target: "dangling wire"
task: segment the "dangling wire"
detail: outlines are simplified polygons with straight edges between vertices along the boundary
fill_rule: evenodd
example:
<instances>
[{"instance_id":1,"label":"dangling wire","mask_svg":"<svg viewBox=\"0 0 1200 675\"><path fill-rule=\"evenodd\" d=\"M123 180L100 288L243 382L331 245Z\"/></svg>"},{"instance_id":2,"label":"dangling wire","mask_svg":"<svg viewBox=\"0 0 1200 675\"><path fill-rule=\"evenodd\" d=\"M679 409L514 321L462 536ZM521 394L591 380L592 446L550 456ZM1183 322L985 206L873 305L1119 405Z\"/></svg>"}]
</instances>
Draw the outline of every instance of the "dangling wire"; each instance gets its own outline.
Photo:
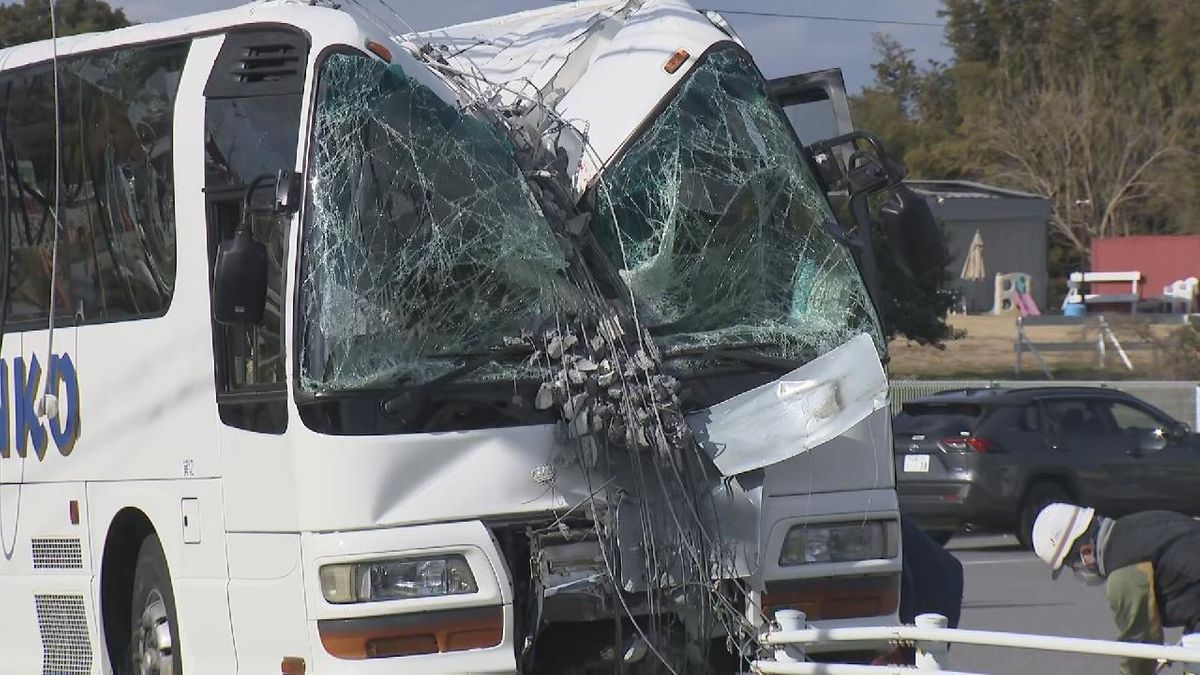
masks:
<instances>
[{"instance_id":1,"label":"dangling wire","mask_svg":"<svg viewBox=\"0 0 1200 675\"><path fill-rule=\"evenodd\" d=\"M0 354L3 354L3 344L11 297L12 264L14 259L12 241L12 219L10 213L11 201L7 140L7 120L0 120L0 189L4 190L0 198L0 227L3 231L0 235L3 239L4 255L2 280L3 290L0 294Z\"/></svg>"},{"instance_id":2,"label":"dangling wire","mask_svg":"<svg viewBox=\"0 0 1200 675\"><path fill-rule=\"evenodd\" d=\"M54 342L57 286L58 277L57 272L60 236L62 227L60 219L62 175L62 128L60 104L60 88L55 4L56 0L48 0L50 13L54 95L55 139L55 167L54 206L52 214L54 229L52 245L48 329L48 338L46 367L51 368L54 351ZM42 400L44 407L47 400L53 380L48 372Z\"/></svg>"},{"instance_id":3,"label":"dangling wire","mask_svg":"<svg viewBox=\"0 0 1200 675\"><path fill-rule=\"evenodd\" d=\"M3 345L11 298L12 264L14 258L12 242L12 220L10 210L13 200L10 191L9 165L7 135L7 119L0 120L0 189L3 193L0 197L0 228L3 228L4 264L2 277L3 291L0 295L0 356L3 356ZM17 538L15 526L11 548L9 547L3 523L3 507L0 505L0 551L6 560L11 560L15 552ZM17 515L19 519L20 498L22 478L18 483ZM0 420L0 424L7 424L7 419ZM22 474L25 466L22 460ZM1 486L4 480L0 479Z\"/></svg>"}]
</instances>

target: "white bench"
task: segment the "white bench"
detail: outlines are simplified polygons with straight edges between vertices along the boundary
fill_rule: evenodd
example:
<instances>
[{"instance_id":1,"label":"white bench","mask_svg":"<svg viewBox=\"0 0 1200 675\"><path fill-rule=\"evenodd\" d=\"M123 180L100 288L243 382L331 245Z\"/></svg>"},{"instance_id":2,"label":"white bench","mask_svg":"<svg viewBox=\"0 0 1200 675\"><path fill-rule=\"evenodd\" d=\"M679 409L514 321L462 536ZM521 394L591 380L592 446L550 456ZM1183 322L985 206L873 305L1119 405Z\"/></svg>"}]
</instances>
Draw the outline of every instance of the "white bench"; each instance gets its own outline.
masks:
<instances>
[{"instance_id":1,"label":"white bench","mask_svg":"<svg viewBox=\"0 0 1200 675\"><path fill-rule=\"evenodd\" d=\"M1132 313L1136 313L1140 296L1138 287L1142 279L1141 272L1073 272L1068 279L1068 295L1080 297L1085 304L1130 304ZM1114 282L1131 284L1129 293L1108 293L1104 294L1084 293L1082 288L1084 284Z\"/></svg>"}]
</instances>

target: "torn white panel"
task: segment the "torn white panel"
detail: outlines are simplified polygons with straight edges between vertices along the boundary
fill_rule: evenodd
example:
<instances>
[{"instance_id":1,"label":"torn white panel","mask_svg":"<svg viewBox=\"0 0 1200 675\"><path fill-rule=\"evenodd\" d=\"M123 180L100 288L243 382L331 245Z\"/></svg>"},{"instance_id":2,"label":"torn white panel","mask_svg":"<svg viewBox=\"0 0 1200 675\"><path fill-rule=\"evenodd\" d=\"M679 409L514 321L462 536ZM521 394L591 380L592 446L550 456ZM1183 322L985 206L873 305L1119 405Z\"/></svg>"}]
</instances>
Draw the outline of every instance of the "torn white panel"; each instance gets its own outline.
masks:
<instances>
[{"instance_id":1,"label":"torn white panel","mask_svg":"<svg viewBox=\"0 0 1200 675\"><path fill-rule=\"evenodd\" d=\"M530 108L538 100L553 108L555 88L564 93L578 78L598 44L611 38L620 28L626 15L641 4L640 0L600 0L563 6L556 6L432 30L410 37L435 45L452 66L465 72L477 72L493 84L504 86L496 95L496 103L502 107ZM580 56L583 62L571 65Z\"/></svg>"},{"instance_id":2,"label":"torn white panel","mask_svg":"<svg viewBox=\"0 0 1200 675\"><path fill-rule=\"evenodd\" d=\"M862 334L847 343L773 382L743 393L688 419L698 440L724 475L730 476L765 467L798 455L841 435L873 412L887 405L887 382L873 339L868 334Z\"/></svg>"},{"instance_id":3,"label":"torn white panel","mask_svg":"<svg viewBox=\"0 0 1200 675\"><path fill-rule=\"evenodd\" d=\"M546 122L532 109L537 101L574 127L574 134L548 125L542 132L550 143L567 153L573 183L580 194L588 188L599 172L631 140L710 46L729 37L684 0L600 0L567 4L433 30L397 39L431 44L450 67L440 72L458 72L457 85L501 108L516 108L531 123ZM663 65L681 48L691 56L679 71L667 72ZM588 151L584 153L581 135L585 135Z\"/></svg>"}]
</instances>

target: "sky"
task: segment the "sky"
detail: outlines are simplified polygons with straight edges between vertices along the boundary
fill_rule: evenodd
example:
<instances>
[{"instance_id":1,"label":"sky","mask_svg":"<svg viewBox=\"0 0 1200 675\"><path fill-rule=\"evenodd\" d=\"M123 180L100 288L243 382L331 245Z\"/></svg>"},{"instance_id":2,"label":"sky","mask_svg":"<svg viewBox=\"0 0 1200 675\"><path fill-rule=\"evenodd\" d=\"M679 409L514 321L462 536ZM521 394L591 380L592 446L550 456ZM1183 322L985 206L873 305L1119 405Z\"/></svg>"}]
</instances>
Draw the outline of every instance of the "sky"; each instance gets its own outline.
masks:
<instances>
[{"instance_id":1,"label":"sky","mask_svg":"<svg viewBox=\"0 0 1200 675\"><path fill-rule=\"evenodd\" d=\"M870 64L875 60L871 35L876 32L887 32L914 51L914 58L922 66L929 59L949 62L953 52L943 44L943 31L941 27L871 23L863 19L942 24L936 13L941 6L940 0L717 0L690 0L698 8L722 11L746 44L767 77L777 77L833 67L842 67L849 91L856 92L873 81ZM380 0L387 2L419 31L554 4L556 0ZM141 22L161 20L244 4L244 0L107 0L111 6L123 8L130 20ZM853 21L804 19L736 14L731 11L798 14L857 19Z\"/></svg>"}]
</instances>

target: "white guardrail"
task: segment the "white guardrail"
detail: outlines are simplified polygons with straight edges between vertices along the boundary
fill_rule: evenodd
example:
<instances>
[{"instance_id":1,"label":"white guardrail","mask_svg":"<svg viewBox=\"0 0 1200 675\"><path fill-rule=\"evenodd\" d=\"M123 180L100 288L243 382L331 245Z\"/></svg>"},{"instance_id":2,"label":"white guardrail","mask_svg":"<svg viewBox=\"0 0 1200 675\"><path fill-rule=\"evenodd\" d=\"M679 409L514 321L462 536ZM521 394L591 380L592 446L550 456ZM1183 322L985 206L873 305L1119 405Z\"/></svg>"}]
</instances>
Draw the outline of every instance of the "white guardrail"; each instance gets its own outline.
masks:
<instances>
[{"instance_id":1,"label":"white guardrail","mask_svg":"<svg viewBox=\"0 0 1200 675\"><path fill-rule=\"evenodd\" d=\"M1183 664L1187 675L1200 675L1200 634L1183 635L1182 646L1169 646L1078 638L947 628L947 619L942 615L928 614L917 616L915 626L854 627L825 629L807 627L805 613L793 610L781 610L775 614L779 630L768 632L763 639L764 644L776 647L773 659L756 661L752 666L752 673L790 675L872 675L912 673L915 668L908 666L877 666L807 662L803 646L819 644L879 642L884 641L914 645L916 649L916 671L937 671L947 675L979 675L974 673L959 673L949 670L949 644L967 644L1123 658L1136 658Z\"/></svg>"}]
</instances>

